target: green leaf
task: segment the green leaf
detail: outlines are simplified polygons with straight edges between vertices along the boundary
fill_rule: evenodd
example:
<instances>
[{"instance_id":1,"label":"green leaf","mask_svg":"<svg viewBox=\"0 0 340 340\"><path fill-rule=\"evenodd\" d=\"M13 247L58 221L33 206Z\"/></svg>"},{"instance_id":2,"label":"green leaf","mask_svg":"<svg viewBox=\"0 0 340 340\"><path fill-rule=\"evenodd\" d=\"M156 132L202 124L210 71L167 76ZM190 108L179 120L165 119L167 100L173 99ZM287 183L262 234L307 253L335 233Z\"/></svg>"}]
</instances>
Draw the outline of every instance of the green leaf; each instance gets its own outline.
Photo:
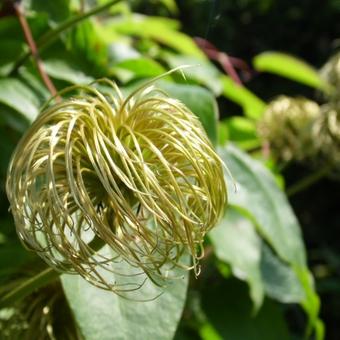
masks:
<instances>
[{"instance_id":1,"label":"green leaf","mask_svg":"<svg viewBox=\"0 0 340 340\"><path fill-rule=\"evenodd\" d=\"M260 162L255 160L240 150L233 146L229 146L219 151L220 155L232 173L237 183L237 193L230 189L229 196L230 203L243 209L249 212L256 222L260 233L279 255L286 262L300 266L306 266L306 256L304 247L298 222L294 214L284 193L278 188L272 175Z\"/></svg>"},{"instance_id":2,"label":"green leaf","mask_svg":"<svg viewBox=\"0 0 340 340\"><path fill-rule=\"evenodd\" d=\"M175 20L158 17L145 16L138 14L130 14L132 15L122 16L117 19L112 20L108 26L109 29L122 34L133 35L141 37L154 39L158 42L168 46L183 54L192 55L202 60L206 60L204 53L200 50L192 39L188 36L178 31L178 24Z\"/></svg>"},{"instance_id":3,"label":"green leaf","mask_svg":"<svg viewBox=\"0 0 340 340\"><path fill-rule=\"evenodd\" d=\"M25 45L22 41L10 39L6 39L0 38L1 40L1 44L0 65L0 76L6 76L13 66L14 62L18 55L20 55L24 52L25 46Z\"/></svg>"},{"instance_id":4,"label":"green leaf","mask_svg":"<svg viewBox=\"0 0 340 340\"><path fill-rule=\"evenodd\" d=\"M246 116L255 120L258 120L262 115L265 109L266 105L263 101L250 91L243 86L236 84L233 79L228 76L222 75L221 79L223 91L223 95L227 98L231 100L240 105L243 109Z\"/></svg>"},{"instance_id":5,"label":"green leaf","mask_svg":"<svg viewBox=\"0 0 340 340\"><path fill-rule=\"evenodd\" d=\"M93 78L87 75L78 67L76 63L69 59L63 59L51 58L44 61L45 69L48 75L56 79L63 80L72 84L87 84L94 80Z\"/></svg>"},{"instance_id":6,"label":"green leaf","mask_svg":"<svg viewBox=\"0 0 340 340\"><path fill-rule=\"evenodd\" d=\"M41 0L23 0L23 4L27 10L33 11L39 13L37 12L42 12L48 15L50 21L54 22L58 22L63 21L68 18L70 14L69 5L70 1L66 0L55 0L51 1Z\"/></svg>"},{"instance_id":7,"label":"green leaf","mask_svg":"<svg viewBox=\"0 0 340 340\"><path fill-rule=\"evenodd\" d=\"M162 295L151 301L146 302L134 301L133 300L142 300L159 295L160 289L147 281L142 288L134 292L132 300L120 297L112 292L103 290L91 285L79 276L62 275L62 282L65 293L76 320L86 340L113 340L144 339L157 339L164 340L173 338L185 303L189 272L185 272L184 278L179 278L169 282ZM120 264L125 267L124 273L127 274L130 270L127 264Z\"/></svg>"},{"instance_id":8,"label":"green leaf","mask_svg":"<svg viewBox=\"0 0 340 340\"><path fill-rule=\"evenodd\" d=\"M261 277L260 265L261 257L261 239L257 234L251 221L247 220L233 207L229 207L222 219L210 232L209 236L215 251L217 258L230 264L233 272L234 276L242 280L247 281L250 287L250 293L256 309L260 307L263 301L264 295L264 289Z\"/></svg>"},{"instance_id":9,"label":"green leaf","mask_svg":"<svg viewBox=\"0 0 340 340\"><path fill-rule=\"evenodd\" d=\"M69 50L76 56L76 60L79 59L82 61L87 61L91 63L91 65L106 66L107 60L109 55L106 43L100 34L101 30L99 23L90 18L80 22L74 27L66 34L66 44Z\"/></svg>"},{"instance_id":10,"label":"green leaf","mask_svg":"<svg viewBox=\"0 0 340 340\"><path fill-rule=\"evenodd\" d=\"M246 285L234 279L228 280L212 280L205 288L202 293L202 302L203 308L209 322L221 339L250 340L285 340L289 339L289 333L281 310L276 304L268 300L265 301L263 306L255 316L253 312L251 301L248 296L247 287ZM202 338L206 340L210 338Z\"/></svg>"},{"instance_id":11,"label":"green leaf","mask_svg":"<svg viewBox=\"0 0 340 340\"><path fill-rule=\"evenodd\" d=\"M29 252L18 242L8 242L4 244L6 245L1 245L0 250L0 282L7 278L10 275L17 272L19 268L30 260L34 258L33 253Z\"/></svg>"},{"instance_id":12,"label":"green leaf","mask_svg":"<svg viewBox=\"0 0 340 340\"><path fill-rule=\"evenodd\" d=\"M227 127L225 123L221 121L219 121L218 124L218 144L222 146L224 146L227 142L229 139L229 132Z\"/></svg>"},{"instance_id":13,"label":"green leaf","mask_svg":"<svg viewBox=\"0 0 340 340\"><path fill-rule=\"evenodd\" d=\"M267 72L275 74L318 89L326 87L317 71L312 66L301 60L293 56L284 53L276 52L265 52L258 55L253 59L253 63L256 70L262 72Z\"/></svg>"},{"instance_id":14,"label":"green leaf","mask_svg":"<svg viewBox=\"0 0 340 340\"><path fill-rule=\"evenodd\" d=\"M261 146L261 142L257 135L256 121L253 120L246 117L236 116L224 120L222 124L226 125L228 132L228 136L229 140L235 143L236 145L245 150L250 149L257 148Z\"/></svg>"},{"instance_id":15,"label":"green leaf","mask_svg":"<svg viewBox=\"0 0 340 340\"><path fill-rule=\"evenodd\" d=\"M218 107L215 98L210 91L198 86L192 85L175 84L167 82L159 82L158 85L170 95L180 100L194 113L198 116L209 137L213 144L217 144L217 131L218 111Z\"/></svg>"},{"instance_id":16,"label":"green leaf","mask_svg":"<svg viewBox=\"0 0 340 340\"><path fill-rule=\"evenodd\" d=\"M166 72L165 68L160 64L153 60L148 58L132 58L134 59L129 59L121 61L113 66L110 71L114 74L116 74L119 78L125 82L129 81L133 79L140 78L154 77Z\"/></svg>"},{"instance_id":17,"label":"green leaf","mask_svg":"<svg viewBox=\"0 0 340 340\"><path fill-rule=\"evenodd\" d=\"M304 300L305 296L302 286L297 275L291 267L278 258L268 246L263 243L262 247L261 266L261 273L263 280L264 288L267 295L274 299L284 303L298 303Z\"/></svg>"},{"instance_id":18,"label":"green leaf","mask_svg":"<svg viewBox=\"0 0 340 340\"><path fill-rule=\"evenodd\" d=\"M253 220L260 234L269 244L283 261L287 262L294 270L300 282L304 289L304 298L301 302L301 304L309 315L310 329L319 323L318 317L319 303L319 299L315 291L312 278L308 270L306 263L306 255L299 225L297 220L286 197L276 184L274 176L258 161L255 160L234 146L229 146L219 150L220 155L230 170L237 182L238 189L237 192L230 191L229 198L230 203L240 208L247 216Z\"/></svg>"},{"instance_id":19,"label":"green leaf","mask_svg":"<svg viewBox=\"0 0 340 340\"><path fill-rule=\"evenodd\" d=\"M175 0L160 0L161 4L162 2L164 6L173 14L177 14L178 12L178 8Z\"/></svg>"},{"instance_id":20,"label":"green leaf","mask_svg":"<svg viewBox=\"0 0 340 340\"><path fill-rule=\"evenodd\" d=\"M39 100L32 90L17 79L13 78L5 78L0 80L0 102L8 106L22 114L28 121L32 122L38 114L38 109L40 105Z\"/></svg>"},{"instance_id":21,"label":"green leaf","mask_svg":"<svg viewBox=\"0 0 340 340\"><path fill-rule=\"evenodd\" d=\"M185 73L185 77L207 87L218 97L222 92L222 85L220 81L220 72L213 64L208 61L201 60L194 57L175 54L171 53L167 53L163 52L162 57L172 69L184 65L192 65L192 68L186 68Z\"/></svg>"}]
</instances>

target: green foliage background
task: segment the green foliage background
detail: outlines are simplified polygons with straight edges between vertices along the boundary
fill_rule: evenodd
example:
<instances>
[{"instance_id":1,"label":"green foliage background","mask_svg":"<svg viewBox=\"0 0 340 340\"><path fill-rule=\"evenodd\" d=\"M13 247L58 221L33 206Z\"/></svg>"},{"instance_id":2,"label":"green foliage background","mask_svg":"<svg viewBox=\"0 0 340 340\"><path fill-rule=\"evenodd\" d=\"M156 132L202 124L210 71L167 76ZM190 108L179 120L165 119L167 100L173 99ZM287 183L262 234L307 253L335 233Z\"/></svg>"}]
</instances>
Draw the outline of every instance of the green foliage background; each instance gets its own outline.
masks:
<instances>
[{"instance_id":1,"label":"green foliage background","mask_svg":"<svg viewBox=\"0 0 340 340\"><path fill-rule=\"evenodd\" d=\"M51 318L34 329L40 336L48 338L47 325L51 325L56 339L205 339L234 339L238 340L324 338L324 325L320 318L320 300L316 288L326 297L337 295L339 287L337 272L339 257L335 248L323 245L319 230L323 224L313 225L313 232L300 228L306 214L312 220L311 207L315 203L298 195L289 200L284 189L310 171L308 167L293 165L282 171L279 163L263 155L256 126L266 108L266 101L274 95L299 91L304 94L327 91L315 68L284 51L298 55L319 66L330 53L331 43L339 32L335 29L327 39L323 34L330 25L338 25L333 19L340 9L335 0L324 7L324 26L314 26L317 4L290 5L281 1L189 1L176 3L172 0L119 2L109 1L23 0L22 4L46 71L58 90L75 83L83 84L100 77L112 77L126 92L140 82L163 73L170 68L185 64L194 66L185 71L185 80L179 73L168 77L157 84L172 96L181 100L200 118L207 133L233 176L225 175L229 190L229 209L206 240L207 257L202 261L202 273L197 280L188 274L181 280L170 283L159 299L145 303L129 301L91 286L79 277L62 275L60 281L36 290L21 300L17 299L6 305L2 304L4 297L14 291L30 278L37 278L46 267L37 256L23 249L16 235L4 189L7 168L11 153L20 137L37 115L41 106L49 96L30 54L17 18L8 8L8 2L2 2L0 22L0 226L0 339L24 339L37 316L45 321L44 313L17 316L22 308L46 295L34 313L40 313L49 305ZM217 47L250 63L254 76L246 86L240 86L215 63L211 62L190 35L199 35L210 39ZM332 326L337 312L327 301L322 313L329 339L336 339ZM155 292L155 286L147 285L136 296L142 298ZM316 202L325 193L317 186ZM296 31L300 25L307 28L297 36ZM60 317L60 309L68 316L67 321ZM313 47L313 53L305 52L308 46ZM311 267L317 276L316 286ZM95 15L86 16L92 10Z\"/></svg>"}]
</instances>

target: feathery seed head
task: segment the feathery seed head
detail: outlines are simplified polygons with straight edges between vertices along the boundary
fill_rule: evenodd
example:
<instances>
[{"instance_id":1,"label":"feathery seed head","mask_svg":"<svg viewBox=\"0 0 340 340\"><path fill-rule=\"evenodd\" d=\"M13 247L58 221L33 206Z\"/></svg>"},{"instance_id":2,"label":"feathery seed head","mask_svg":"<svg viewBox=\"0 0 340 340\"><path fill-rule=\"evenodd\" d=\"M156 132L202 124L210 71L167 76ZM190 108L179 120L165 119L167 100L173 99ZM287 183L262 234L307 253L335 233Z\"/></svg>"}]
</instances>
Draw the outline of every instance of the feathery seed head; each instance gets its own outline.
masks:
<instances>
[{"instance_id":1,"label":"feathery seed head","mask_svg":"<svg viewBox=\"0 0 340 340\"><path fill-rule=\"evenodd\" d=\"M339 101L340 99L339 93L340 89L340 53L336 53L336 54L330 57L328 61L324 64L320 71L320 75L323 80L329 85L330 85L330 92L326 95L330 100L335 101Z\"/></svg>"},{"instance_id":2,"label":"feathery seed head","mask_svg":"<svg viewBox=\"0 0 340 340\"><path fill-rule=\"evenodd\" d=\"M115 292L129 289L109 279L107 273L113 271L111 263L124 261L143 272L156 284L161 284L169 266L197 270L205 234L215 225L226 203L226 190L221 162L196 116L180 102L169 97L150 82L136 90L125 99L116 84L106 79L102 79L88 86L73 86L60 92L65 98L58 104L47 104L20 142L15 151L8 170L7 191L18 234L25 245L39 254L46 262L57 270L70 273L78 273L95 285ZM194 265L190 268L181 261L182 253L190 252Z\"/></svg>"},{"instance_id":3,"label":"feathery seed head","mask_svg":"<svg viewBox=\"0 0 340 340\"><path fill-rule=\"evenodd\" d=\"M313 134L316 146L319 152L318 155L318 163L323 165L327 164L333 168L331 176L339 177L340 161L340 109L338 104L330 102L321 106L321 115L314 125L313 130Z\"/></svg>"},{"instance_id":4,"label":"feathery seed head","mask_svg":"<svg viewBox=\"0 0 340 340\"><path fill-rule=\"evenodd\" d=\"M269 104L258 127L259 134L264 141L268 142L271 148L277 157L286 161L294 160L301 161L310 158L316 151L313 146L312 127L315 121L320 115L320 108L318 104L310 100L303 98L293 98L286 96L279 96Z\"/></svg>"}]
</instances>

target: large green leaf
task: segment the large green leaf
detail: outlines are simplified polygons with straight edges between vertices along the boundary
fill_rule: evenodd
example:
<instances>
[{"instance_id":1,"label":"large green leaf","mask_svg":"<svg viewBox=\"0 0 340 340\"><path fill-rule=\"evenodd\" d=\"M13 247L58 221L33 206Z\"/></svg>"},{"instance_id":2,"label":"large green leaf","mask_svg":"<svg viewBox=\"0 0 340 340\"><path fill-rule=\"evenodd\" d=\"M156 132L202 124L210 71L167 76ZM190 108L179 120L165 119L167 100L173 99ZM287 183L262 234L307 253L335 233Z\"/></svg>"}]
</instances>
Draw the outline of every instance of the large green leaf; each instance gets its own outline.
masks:
<instances>
[{"instance_id":1,"label":"large green leaf","mask_svg":"<svg viewBox=\"0 0 340 340\"><path fill-rule=\"evenodd\" d=\"M319 88L323 88L325 85L322 80L316 69L311 66L305 62L293 56L284 53L276 52L265 52L258 55L253 59L253 63L256 70L263 72L268 72L276 74L312 87Z\"/></svg>"},{"instance_id":2,"label":"large green leaf","mask_svg":"<svg viewBox=\"0 0 340 340\"><path fill-rule=\"evenodd\" d=\"M209 137L211 141L215 144L217 143L217 131L218 111L218 107L215 98L210 91L198 86L192 85L175 84L168 82L159 82L159 86L164 90L170 95L180 100L194 113L198 116Z\"/></svg>"},{"instance_id":3,"label":"large green leaf","mask_svg":"<svg viewBox=\"0 0 340 340\"><path fill-rule=\"evenodd\" d=\"M172 339L174 335L181 316L185 301L188 282L188 272L186 272L183 277L170 281L167 287L163 289L163 294L151 301L143 302L131 300L120 297L112 292L103 290L91 285L79 276L62 275L62 282L65 293L76 320L86 340L119 340L142 339L157 339L161 340ZM132 299L138 300L142 300L159 295L161 289L147 281L142 288L134 292ZM125 267L124 273L127 274L131 271L127 264L121 264L120 267Z\"/></svg>"},{"instance_id":4,"label":"large green leaf","mask_svg":"<svg viewBox=\"0 0 340 340\"><path fill-rule=\"evenodd\" d=\"M229 190L230 203L240 207L246 211L248 211L255 220L260 233L284 261L301 266L306 266L306 258L305 251L298 222L294 214L284 193L278 188L272 175L260 162L255 160L240 150L230 145L225 148L219 150L220 155L229 168L237 183L237 191Z\"/></svg>"},{"instance_id":5,"label":"large green leaf","mask_svg":"<svg viewBox=\"0 0 340 340\"><path fill-rule=\"evenodd\" d=\"M51 22L58 22L63 21L69 17L70 13L70 8L69 10L70 1L66 0L55 0L51 1L41 0L23 0L23 4L26 8L28 10L36 12L45 13L47 14Z\"/></svg>"},{"instance_id":6,"label":"large green leaf","mask_svg":"<svg viewBox=\"0 0 340 340\"><path fill-rule=\"evenodd\" d=\"M151 59L142 57L137 57L139 58L127 59L115 64L110 71L115 75L119 77L122 81L126 82L134 79L141 78L154 77L166 72L165 68L162 65Z\"/></svg>"},{"instance_id":7,"label":"large green leaf","mask_svg":"<svg viewBox=\"0 0 340 340\"><path fill-rule=\"evenodd\" d=\"M38 98L30 88L23 83L17 79L13 78L4 78L0 80L0 103L2 103L17 111L25 117L29 121L33 121L37 115L40 102Z\"/></svg>"},{"instance_id":8,"label":"large green leaf","mask_svg":"<svg viewBox=\"0 0 340 340\"><path fill-rule=\"evenodd\" d=\"M161 56L168 64L172 68L174 68L185 65L190 65L193 67L186 68L185 72L186 78L194 81L209 88L216 96L220 95L222 91L222 85L220 79L220 73L218 69L211 63L209 61L201 60L191 56L180 55L171 53L167 53L163 52Z\"/></svg>"},{"instance_id":9,"label":"large green leaf","mask_svg":"<svg viewBox=\"0 0 340 340\"><path fill-rule=\"evenodd\" d=\"M224 96L229 99L240 105L243 109L246 116L253 119L258 120L262 115L265 109L266 105L263 101L245 87L236 83L233 79L228 76L224 75L220 78L221 84L222 82L223 94Z\"/></svg>"},{"instance_id":10,"label":"large green leaf","mask_svg":"<svg viewBox=\"0 0 340 340\"><path fill-rule=\"evenodd\" d=\"M268 246L263 243L262 248L261 264L260 265L264 287L266 294L272 298L284 303L295 303L303 301L305 297L305 293L297 275L291 267L278 258Z\"/></svg>"},{"instance_id":11,"label":"large green leaf","mask_svg":"<svg viewBox=\"0 0 340 340\"><path fill-rule=\"evenodd\" d=\"M239 207L248 217L252 219L257 227L258 231L274 250L282 260L288 263L294 270L304 290L304 296L300 303L309 315L310 326L315 326L319 324L318 318L319 300L313 285L313 281L306 264L306 255L299 224L284 193L280 190L275 181L274 177L260 162L255 160L234 146L229 146L219 150L220 155L227 165L237 182L237 192L230 191L229 199L231 204ZM226 181L230 181L229 177Z\"/></svg>"},{"instance_id":12,"label":"large green leaf","mask_svg":"<svg viewBox=\"0 0 340 340\"><path fill-rule=\"evenodd\" d=\"M260 265L261 257L261 240L254 228L252 222L246 219L238 212L234 208L230 207L216 227L209 232L209 237L213 245L217 258L230 264L234 275L239 279L247 281L250 287L250 294L254 303L256 308L259 308L262 303L264 296L264 289L261 277Z\"/></svg>"},{"instance_id":13,"label":"large green leaf","mask_svg":"<svg viewBox=\"0 0 340 340\"><path fill-rule=\"evenodd\" d=\"M245 217L232 206L229 206L228 210L215 228L208 234L214 248L216 256L221 260L230 264L234 276L247 282L250 288L250 295L257 310L263 303L264 293L274 299L286 303L299 303L304 300L305 296L302 285L292 267L278 258L273 252L265 243L261 241L261 237L256 233L255 226L249 219Z\"/></svg>"},{"instance_id":14,"label":"large green leaf","mask_svg":"<svg viewBox=\"0 0 340 340\"><path fill-rule=\"evenodd\" d=\"M46 72L52 77L56 79L63 80L70 83L75 84L87 84L94 80L93 78L85 74L77 65L73 60L65 58L66 59L54 58L48 58L50 59L44 60L44 64Z\"/></svg>"},{"instance_id":15,"label":"large green leaf","mask_svg":"<svg viewBox=\"0 0 340 340\"><path fill-rule=\"evenodd\" d=\"M251 340L285 340L289 339L289 333L281 310L276 304L268 300L264 304L258 313L254 315L251 302L247 293L247 287L239 281L234 279L228 280L214 280L202 291L202 300L203 308L209 322L219 336L212 339ZM211 340L208 337L203 340Z\"/></svg>"},{"instance_id":16,"label":"large green leaf","mask_svg":"<svg viewBox=\"0 0 340 340\"><path fill-rule=\"evenodd\" d=\"M176 50L181 53L194 56L202 60L206 59L204 54L196 45L192 38L178 31L178 22L170 19L158 17L145 16L138 14L129 14L129 15L118 18L111 21L108 27L114 31L122 34L135 35L146 38L150 38L155 40Z\"/></svg>"}]
</instances>

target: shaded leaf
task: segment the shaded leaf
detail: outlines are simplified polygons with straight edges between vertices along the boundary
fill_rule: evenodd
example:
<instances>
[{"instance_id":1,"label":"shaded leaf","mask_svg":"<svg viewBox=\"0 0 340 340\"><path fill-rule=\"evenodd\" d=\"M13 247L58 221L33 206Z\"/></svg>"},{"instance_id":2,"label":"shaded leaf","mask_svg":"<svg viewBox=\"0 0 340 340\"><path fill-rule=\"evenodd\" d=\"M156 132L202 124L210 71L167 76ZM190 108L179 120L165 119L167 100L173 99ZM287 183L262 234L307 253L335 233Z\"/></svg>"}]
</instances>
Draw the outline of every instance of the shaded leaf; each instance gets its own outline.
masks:
<instances>
[{"instance_id":1,"label":"shaded leaf","mask_svg":"<svg viewBox=\"0 0 340 340\"><path fill-rule=\"evenodd\" d=\"M30 260L34 257L33 253L29 252L18 242L8 242L3 245L0 245L0 282L6 279L10 275L16 272L19 268Z\"/></svg>"},{"instance_id":2,"label":"shaded leaf","mask_svg":"<svg viewBox=\"0 0 340 340\"><path fill-rule=\"evenodd\" d=\"M0 65L0 76L6 76L8 73L12 68L17 57L23 53L25 49L25 45L22 41L10 39L6 39L0 38L1 40L1 44Z\"/></svg>"},{"instance_id":3,"label":"shaded leaf","mask_svg":"<svg viewBox=\"0 0 340 340\"><path fill-rule=\"evenodd\" d=\"M266 294L272 298L284 303L294 303L304 301L305 295L301 283L293 269L278 258L275 255L269 247L263 244L262 248L261 267L261 272L263 279L263 283L265 288Z\"/></svg>"},{"instance_id":4,"label":"shaded leaf","mask_svg":"<svg viewBox=\"0 0 340 340\"><path fill-rule=\"evenodd\" d=\"M210 239L214 248L217 258L230 264L234 275L238 278L247 282L250 287L250 293L256 309L260 307L263 301L264 295L264 289L262 281L260 268L261 254L261 240L254 228L252 222L246 219L232 207L229 207L222 219L217 226L213 228L209 234Z\"/></svg>"},{"instance_id":5,"label":"shaded leaf","mask_svg":"<svg viewBox=\"0 0 340 340\"><path fill-rule=\"evenodd\" d=\"M238 187L237 193L230 191L230 203L240 208L247 216L253 220L260 234L270 245L283 261L287 262L294 270L304 290L304 298L300 302L309 316L309 330L321 323L318 319L319 304L319 299L315 291L312 277L308 270L306 263L306 255L299 225L286 197L276 184L273 176L262 164L236 148L237 147L229 146L219 150L220 155L227 165L237 181Z\"/></svg>"},{"instance_id":6,"label":"shaded leaf","mask_svg":"<svg viewBox=\"0 0 340 340\"><path fill-rule=\"evenodd\" d=\"M209 322L214 327L215 333L219 334L221 339L264 340L285 340L289 339L289 332L282 313L279 307L274 303L268 300L265 301L263 306L255 316L253 312L251 300L249 299L246 285L234 279L229 280L214 280L203 290L202 299L203 308ZM208 340L209 338L203 339Z\"/></svg>"},{"instance_id":7,"label":"shaded leaf","mask_svg":"<svg viewBox=\"0 0 340 340\"><path fill-rule=\"evenodd\" d=\"M70 2L67 0L55 0L51 1L41 0L23 0L22 2L26 9L31 11L38 12L42 12L47 14L49 18L52 22L58 22L63 21L69 17L70 13L69 6Z\"/></svg>"}]
</instances>

